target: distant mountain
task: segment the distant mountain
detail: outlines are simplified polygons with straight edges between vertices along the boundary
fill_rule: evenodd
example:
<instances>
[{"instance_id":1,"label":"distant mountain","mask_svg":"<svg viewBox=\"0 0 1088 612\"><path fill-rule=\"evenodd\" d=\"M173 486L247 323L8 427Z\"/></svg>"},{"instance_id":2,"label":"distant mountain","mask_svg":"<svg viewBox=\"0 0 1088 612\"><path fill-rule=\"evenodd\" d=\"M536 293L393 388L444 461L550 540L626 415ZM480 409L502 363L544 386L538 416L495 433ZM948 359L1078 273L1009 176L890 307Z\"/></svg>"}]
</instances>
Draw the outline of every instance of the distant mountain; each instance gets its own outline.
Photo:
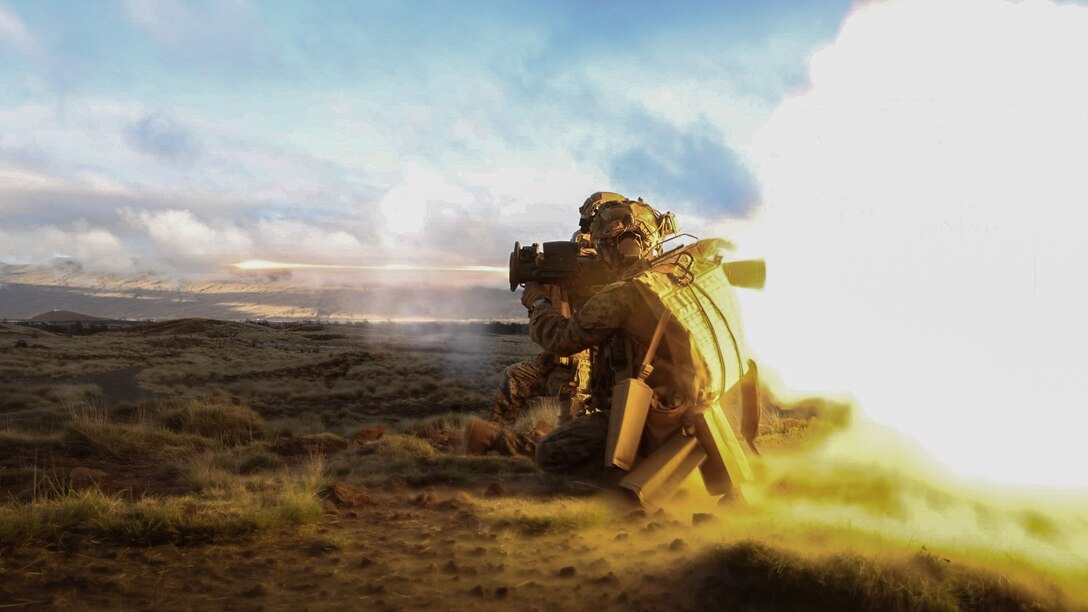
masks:
<instances>
[{"instance_id":1,"label":"distant mountain","mask_svg":"<svg viewBox=\"0 0 1088 612\"><path fill-rule=\"evenodd\" d=\"M195 317L234 320L252 319L413 320L523 320L526 314L514 294L500 287L413 285L394 286L327 282L321 286L285 275L244 276L204 281L182 281L151 273L123 276L86 271L79 263L69 260L53 260L41 265L7 265L0 268L0 319L25 319L67 310L72 314L90 312L107 319L169 319Z\"/></svg>"},{"instance_id":2,"label":"distant mountain","mask_svg":"<svg viewBox=\"0 0 1088 612\"><path fill-rule=\"evenodd\" d=\"M32 321L46 323L69 322L95 322L108 321L109 319L63 310L53 310L35 316L30 319Z\"/></svg>"}]
</instances>

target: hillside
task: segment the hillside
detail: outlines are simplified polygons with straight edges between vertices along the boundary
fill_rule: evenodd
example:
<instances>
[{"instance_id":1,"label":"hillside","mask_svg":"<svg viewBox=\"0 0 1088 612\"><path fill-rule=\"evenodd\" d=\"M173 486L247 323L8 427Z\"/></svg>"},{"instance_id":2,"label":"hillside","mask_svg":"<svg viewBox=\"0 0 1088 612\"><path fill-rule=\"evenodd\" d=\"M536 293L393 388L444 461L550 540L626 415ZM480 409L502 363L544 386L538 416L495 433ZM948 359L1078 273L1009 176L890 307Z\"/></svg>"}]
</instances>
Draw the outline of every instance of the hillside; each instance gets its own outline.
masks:
<instances>
[{"instance_id":1,"label":"hillside","mask_svg":"<svg viewBox=\"0 0 1088 612\"><path fill-rule=\"evenodd\" d=\"M108 321L109 319L84 314L66 310L52 310L32 317L30 321L45 323L68 322L93 322Z\"/></svg>"},{"instance_id":2,"label":"hillside","mask_svg":"<svg viewBox=\"0 0 1088 612\"><path fill-rule=\"evenodd\" d=\"M501 283L494 286L395 285L355 282L349 278L332 279L294 278L288 275L238 275L198 281L180 281L166 276L149 273L127 276L88 272L75 262L55 261L44 265L9 265L0 267L0 319L27 319L53 311L92 312L107 319L173 319L197 317L234 320L259 319L414 320L504 320L524 318L524 310L513 295Z\"/></svg>"}]
</instances>

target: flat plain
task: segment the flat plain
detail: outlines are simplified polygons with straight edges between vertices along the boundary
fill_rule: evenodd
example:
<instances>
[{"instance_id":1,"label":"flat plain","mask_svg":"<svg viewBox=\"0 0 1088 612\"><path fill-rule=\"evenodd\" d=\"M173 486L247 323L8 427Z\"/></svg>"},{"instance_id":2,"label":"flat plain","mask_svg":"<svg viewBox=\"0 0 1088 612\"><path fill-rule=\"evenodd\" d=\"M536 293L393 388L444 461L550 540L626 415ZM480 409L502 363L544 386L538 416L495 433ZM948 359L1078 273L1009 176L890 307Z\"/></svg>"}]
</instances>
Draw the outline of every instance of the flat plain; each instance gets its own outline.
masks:
<instances>
[{"instance_id":1,"label":"flat plain","mask_svg":"<svg viewBox=\"0 0 1088 612\"><path fill-rule=\"evenodd\" d=\"M94 334L69 335L12 324L0 325L0 604L14 608L337 609L782 609L1060 609L1081 607L1085 569L1055 569L1034 559L891 534L887 519L909 525L916 496L948 504L935 484L896 481L878 470L821 470L808 455L848 425L848 407L816 399L785 405L766 393L756 485L744 490L744 498L719 504L692 481L664 509L641 510L604 485L540 473L528 458L462 453L465 420L487 416L504 367L537 352L520 327L508 324L261 324L184 318ZM1042 546L1062 536L1052 516L1016 514L1015 526ZM515 426L525 432L554 426L556 414L534 409ZM834 508L839 519L821 519L821 509Z\"/></svg>"}]
</instances>

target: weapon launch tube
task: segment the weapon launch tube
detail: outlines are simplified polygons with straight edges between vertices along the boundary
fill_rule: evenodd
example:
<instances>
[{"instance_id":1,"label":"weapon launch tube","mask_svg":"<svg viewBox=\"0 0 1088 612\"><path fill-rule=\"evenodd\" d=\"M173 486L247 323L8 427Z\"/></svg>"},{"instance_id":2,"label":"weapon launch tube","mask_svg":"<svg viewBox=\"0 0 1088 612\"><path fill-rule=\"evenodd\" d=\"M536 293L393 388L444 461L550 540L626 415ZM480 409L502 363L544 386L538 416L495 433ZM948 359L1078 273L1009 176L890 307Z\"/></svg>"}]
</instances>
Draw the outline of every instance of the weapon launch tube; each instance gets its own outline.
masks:
<instances>
[{"instance_id":1,"label":"weapon launch tube","mask_svg":"<svg viewBox=\"0 0 1088 612\"><path fill-rule=\"evenodd\" d=\"M707 453L696 438L676 435L655 451L620 481L620 487L631 491L642 505L653 508L659 505L682 483L684 479L707 460Z\"/></svg>"},{"instance_id":2,"label":"weapon launch tube","mask_svg":"<svg viewBox=\"0 0 1088 612\"><path fill-rule=\"evenodd\" d=\"M642 363L638 377L625 379L614 386L609 421L609 433L606 446L605 466L615 466L625 470L630 470L634 463L641 440L654 390L644 382L653 371L651 363L659 346L671 316L670 311L666 310L660 316L650 344Z\"/></svg>"},{"instance_id":3,"label":"weapon launch tube","mask_svg":"<svg viewBox=\"0 0 1088 612\"><path fill-rule=\"evenodd\" d=\"M723 269L731 285L738 287L753 289L761 289L765 286L766 276L766 264L764 260L743 260L739 261L728 262L723 264Z\"/></svg>"}]
</instances>

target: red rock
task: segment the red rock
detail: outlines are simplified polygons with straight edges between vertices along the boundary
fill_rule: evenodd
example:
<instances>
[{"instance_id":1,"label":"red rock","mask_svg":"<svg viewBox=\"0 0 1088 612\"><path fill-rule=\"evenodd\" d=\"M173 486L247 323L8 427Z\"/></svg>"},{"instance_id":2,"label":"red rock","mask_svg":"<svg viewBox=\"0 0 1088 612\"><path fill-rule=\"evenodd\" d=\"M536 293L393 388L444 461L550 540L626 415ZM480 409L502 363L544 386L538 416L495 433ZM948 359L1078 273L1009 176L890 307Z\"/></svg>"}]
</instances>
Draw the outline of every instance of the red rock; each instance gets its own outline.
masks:
<instances>
[{"instance_id":1,"label":"red rock","mask_svg":"<svg viewBox=\"0 0 1088 612\"><path fill-rule=\"evenodd\" d=\"M322 495L338 506L345 507L355 507L367 505L373 503L371 495L366 491L348 483L340 482L334 482L327 487Z\"/></svg>"},{"instance_id":2,"label":"red rock","mask_svg":"<svg viewBox=\"0 0 1088 612\"><path fill-rule=\"evenodd\" d=\"M355 435L353 439L353 445L361 445L365 443L375 441L381 438L384 434L386 430L384 426L377 426L373 427L365 427L360 429Z\"/></svg>"}]
</instances>

